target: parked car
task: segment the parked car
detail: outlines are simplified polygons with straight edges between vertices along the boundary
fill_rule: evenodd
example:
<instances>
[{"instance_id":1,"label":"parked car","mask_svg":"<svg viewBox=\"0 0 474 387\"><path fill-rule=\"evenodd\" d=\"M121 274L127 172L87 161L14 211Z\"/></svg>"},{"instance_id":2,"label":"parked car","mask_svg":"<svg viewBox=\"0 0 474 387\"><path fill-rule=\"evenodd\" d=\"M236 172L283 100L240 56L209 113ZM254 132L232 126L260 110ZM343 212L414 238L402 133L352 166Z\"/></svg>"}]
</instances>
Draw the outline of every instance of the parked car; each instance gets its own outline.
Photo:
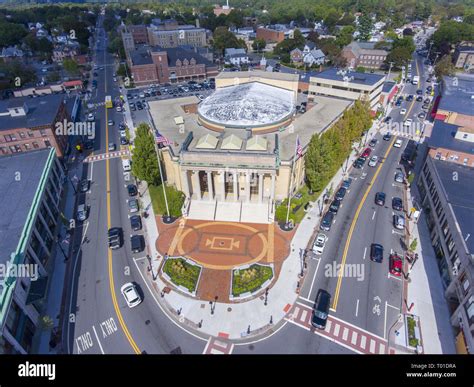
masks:
<instances>
[{"instance_id":1,"label":"parked car","mask_svg":"<svg viewBox=\"0 0 474 387\"><path fill-rule=\"evenodd\" d=\"M391 135L390 133L386 133L385 135L384 133L383 140L386 141L390 141L391 139Z\"/></svg>"},{"instance_id":2,"label":"parked car","mask_svg":"<svg viewBox=\"0 0 474 387\"><path fill-rule=\"evenodd\" d=\"M381 263L383 260L383 253L384 249L382 245L381 244L373 243L372 242L370 249L370 259L375 262Z\"/></svg>"},{"instance_id":3,"label":"parked car","mask_svg":"<svg viewBox=\"0 0 474 387\"><path fill-rule=\"evenodd\" d=\"M396 172L396 173L394 178L395 182L402 183L404 182L404 176L402 172Z\"/></svg>"},{"instance_id":4,"label":"parked car","mask_svg":"<svg viewBox=\"0 0 474 387\"><path fill-rule=\"evenodd\" d=\"M400 277L402 273L403 263L403 262L402 258L397 254L396 253L392 253L389 257L389 270L390 274Z\"/></svg>"},{"instance_id":5,"label":"parked car","mask_svg":"<svg viewBox=\"0 0 474 387\"><path fill-rule=\"evenodd\" d=\"M133 184L128 184L127 187L128 195L132 197L135 196L137 196L138 193L137 186Z\"/></svg>"},{"instance_id":6,"label":"parked car","mask_svg":"<svg viewBox=\"0 0 474 387\"><path fill-rule=\"evenodd\" d=\"M370 167L374 167L376 166L378 161L378 157L375 155L371 157L368 164Z\"/></svg>"},{"instance_id":7,"label":"parked car","mask_svg":"<svg viewBox=\"0 0 474 387\"><path fill-rule=\"evenodd\" d=\"M313 310L311 322L312 326L321 329L325 329L329 311L330 305L331 296L326 290L320 289L316 298Z\"/></svg>"},{"instance_id":8,"label":"parked car","mask_svg":"<svg viewBox=\"0 0 474 387\"><path fill-rule=\"evenodd\" d=\"M108 144L108 151L115 151L116 148L115 143L112 142Z\"/></svg>"},{"instance_id":9,"label":"parked car","mask_svg":"<svg viewBox=\"0 0 474 387\"><path fill-rule=\"evenodd\" d=\"M405 115L407 111L404 107L403 109L400 110L400 114L403 115Z\"/></svg>"},{"instance_id":10,"label":"parked car","mask_svg":"<svg viewBox=\"0 0 474 387\"><path fill-rule=\"evenodd\" d=\"M364 158L368 158L370 155L372 150L370 149L372 148L366 148L362 153L360 157Z\"/></svg>"},{"instance_id":11,"label":"parked car","mask_svg":"<svg viewBox=\"0 0 474 387\"><path fill-rule=\"evenodd\" d=\"M122 246L123 240L123 233L121 228L117 227L113 227L108 230L108 244L109 248L114 249L120 248Z\"/></svg>"},{"instance_id":12,"label":"parked car","mask_svg":"<svg viewBox=\"0 0 474 387\"><path fill-rule=\"evenodd\" d=\"M120 140L121 145L127 145L129 142L126 137L122 136L121 135Z\"/></svg>"},{"instance_id":13,"label":"parked car","mask_svg":"<svg viewBox=\"0 0 474 387\"><path fill-rule=\"evenodd\" d=\"M384 120L384 123L388 123L387 124L391 122L392 121L392 117L391 116L387 116Z\"/></svg>"},{"instance_id":14,"label":"parked car","mask_svg":"<svg viewBox=\"0 0 474 387\"><path fill-rule=\"evenodd\" d=\"M135 213L139 211L139 204L137 199L129 199L128 202L129 211L132 213Z\"/></svg>"},{"instance_id":15,"label":"parked car","mask_svg":"<svg viewBox=\"0 0 474 387\"><path fill-rule=\"evenodd\" d=\"M349 189L351 185L353 180L351 179L353 178L348 178L343 181L341 186L347 190Z\"/></svg>"},{"instance_id":16,"label":"parked car","mask_svg":"<svg viewBox=\"0 0 474 387\"><path fill-rule=\"evenodd\" d=\"M320 228L325 231L330 231L334 219L334 215L332 212L328 211L323 217L321 221Z\"/></svg>"},{"instance_id":17,"label":"parked car","mask_svg":"<svg viewBox=\"0 0 474 387\"><path fill-rule=\"evenodd\" d=\"M392 207L394 210L401 211L403 210L403 202L401 198L397 197L393 197L392 200Z\"/></svg>"},{"instance_id":18,"label":"parked car","mask_svg":"<svg viewBox=\"0 0 474 387\"><path fill-rule=\"evenodd\" d=\"M130 243L131 241L131 251L134 253L138 253L142 252L145 248L145 241L143 235L132 235L131 238Z\"/></svg>"},{"instance_id":19,"label":"parked car","mask_svg":"<svg viewBox=\"0 0 474 387\"><path fill-rule=\"evenodd\" d=\"M416 99L417 102L422 102L423 100L423 98L420 94Z\"/></svg>"},{"instance_id":20,"label":"parked car","mask_svg":"<svg viewBox=\"0 0 474 387\"><path fill-rule=\"evenodd\" d=\"M334 199L331 204L329 210L331 212L335 214L337 214L337 213L339 209L341 204L341 200L335 199Z\"/></svg>"},{"instance_id":21,"label":"parked car","mask_svg":"<svg viewBox=\"0 0 474 387\"><path fill-rule=\"evenodd\" d=\"M86 220L87 218L87 208L85 204L79 204L77 210L77 214L76 216L77 220L82 222Z\"/></svg>"},{"instance_id":22,"label":"parked car","mask_svg":"<svg viewBox=\"0 0 474 387\"><path fill-rule=\"evenodd\" d=\"M378 141L377 139L373 139L369 142L369 146L373 148L375 147Z\"/></svg>"},{"instance_id":23,"label":"parked car","mask_svg":"<svg viewBox=\"0 0 474 387\"><path fill-rule=\"evenodd\" d=\"M112 120L108 120L108 126L113 126L114 125L114 121Z\"/></svg>"},{"instance_id":24,"label":"parked car","mask_svg":"<svg viewBox=\"0 0 474 387\"><path fill-rule=\"evenodd\" d=\"M396 214L394 215L393 216L393 226L397 229L403 230L405 227L405 220L403 215L400 215Z\"/></svg>"},{"instance_id":25,"label":"parked car","mask_svg":"<svg viewBox=\"0 0 474 387\"><path fill-rule=\"evenodd\" d=\"M361 157L359 157L359 158L355 160L353 164L354 168L360 169L364 166L366 159Z\"/></svg>"},{"instance_id":26,"label":"parked car","mask_svg":"<svg viewBox=\"0 0 474 387\"><path fill-rule=\"evenodd\" d=\"M83 180L82 179L79 185L79 191L82 193L84 193L88 191L90 187L90 180L86 179Z\"/></svg>"},{"instance_id":27,"label":"parked car","mask_svg":"<svg viewBox=\"0 0 474 387\"><path fill-rule=\"evenodd\" d=\"M346 193L346 189L344 187L340 187L336 193L335 195L335 199L342 201Z\"/></svg>"},{"instance_id":28,"label":"parked car","mask_svg":"<svg viewBox=\"0 0 474 387\"><path fill-rule=\"evenodd\" d=\"M418 118L423 119L427 118L426 117L426 113L424 112L422 112L418 114Z\"/></svg>"},{"instance_id":29,"label":"parked car","mask_svg":"<svg viewBox=\"0 0 474 387\"><path fill-rule=\"evenodd\" d=\"M87 121L91 122L95 120L95 117L93 113L89 113L87 117Z\"/></svg>"},{"instance_id":30,"label":"parked car","mask_svg":"<svg viewBox=\"0 0 474 387\"><path fill-rule=\"evenodd\" d=\"M315 240L313 245L312 250L315 254L321 255L323 253L325 246L325 244L328 238L327 237L325 234L320 233Z\"/></svg>"},{"instance_id":31,"label":"parked car","mask_svg":"<svg viewBox=\"0 0 474 387\"><path fill-rule=\"evenodd\" d=\"M140 215L134 215L130 217L130 224L133 231L138 231L142 229L142 223Z\"/></svg>"},{"instance_id":32,"label":"parked car","mask_svg":"<svg viewBox=\"0 0 474 387\"><path fill-rule=\"evenodd\" d=\"M142 300L134 284L129 282L129 283L124 284L121 288L121 292L129 308L132 308L140 304Z\"/></svg>"},{"instance_id":33,"label":"parked car","mask_svg":"<svg viewBox=\"0 0 474 387\"><path fill-rule=\"evenodd\" d=\"M406 101L410 102L413 101L414 97L413 95L409 95L406 97Z\"/></svg>"},{"instance_id":34,"label":"parked car","mask_svg":"<svg viewBox=\"0 0 474 387\"><path fill-rule=\"evenodd\" d=\"M382 206L386 205L385 204L386 194L383 192L377 192L375 196L375 204Z\"/></svg>"}]
</instances>

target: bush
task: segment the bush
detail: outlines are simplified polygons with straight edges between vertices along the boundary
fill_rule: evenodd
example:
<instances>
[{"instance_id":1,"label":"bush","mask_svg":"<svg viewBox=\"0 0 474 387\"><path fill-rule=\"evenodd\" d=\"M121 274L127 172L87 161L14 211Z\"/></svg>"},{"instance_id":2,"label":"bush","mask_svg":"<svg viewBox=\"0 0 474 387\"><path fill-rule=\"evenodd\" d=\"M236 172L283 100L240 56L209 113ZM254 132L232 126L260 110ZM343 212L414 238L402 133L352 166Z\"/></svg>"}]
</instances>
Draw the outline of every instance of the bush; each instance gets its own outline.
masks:
<instances>
[{"instance_id":1,"label":"bush","mask_svg":"<svg viewBox=\"0 0 474 387\"><path fill-rule=\"evenodd\" d=\"M232 288L232 292L233 296L239 296L242 294L249 292L253 293L254 292L261 288L262 285L268 280L272 278L273 274L271 267L255 264L244 270L234 270L233 275Z\"/></svg>"},{"instance_id":2,"label":"bush","mask_svg":"<svg viewBox=\"0 0 474 387\"><path fill-rule=\"evenodd\" d=\"M165 263L163 270L170 278L173 283L178 286L182 286L189 290L190 292L194 292L196 290L197 284L201 270L201 267L190 264L181 258L168 258Z\"/></svg>"},{"instance_id":3,"label":"bush","mask_svg":"<svg viewBox=\"0 0 474 387\"><path fill-rule=\"evenodd\" d=\"M166 193L170 215L170 216L175 217L180 217L182 214L181 209L183 205L185 197L183 193L177 190L172 186L165 186ZM150 184L149 190L153 207L155 214L163 215L167 215L166 204L164 198L163 190L162 185L156 186Z\"/></svg>"}]
</instances>

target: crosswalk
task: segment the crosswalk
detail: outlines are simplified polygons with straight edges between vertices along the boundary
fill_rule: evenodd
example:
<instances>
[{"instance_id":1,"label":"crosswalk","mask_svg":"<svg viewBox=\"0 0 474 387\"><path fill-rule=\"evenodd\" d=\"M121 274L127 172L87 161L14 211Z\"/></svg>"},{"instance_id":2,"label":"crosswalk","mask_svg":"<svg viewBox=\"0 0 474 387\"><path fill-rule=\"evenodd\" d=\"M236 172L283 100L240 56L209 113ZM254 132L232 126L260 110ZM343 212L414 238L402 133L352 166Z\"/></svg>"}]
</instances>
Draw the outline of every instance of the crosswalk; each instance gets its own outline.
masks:
<instances>
[{"instance_id":1,"label":"crosswalk","mask_svg":"<svg viewBox=\"0 0 474 387\"><path fill-rule=\"evenodd\" d=\"M314 328L311 324L312 312L312 308L301 303L297 302L294 306L291 312L286 319L289 322L314 333L324 337L353 351L360 354L394 354L393 350L389 350L387 340L333 316L329 315L325 330L321 330Z\"/></svg>"},{"instance_id":2,"label":"crosswalk","mask_svg":"<svg viewBox=\"0 0 474 387\"><path fill-rule=\"evenodd\" d=\"M127 150L121 150L119 151L111 152L95 155L89 156L85 159L84 160L85 163L89 163L106 160L108 159L121 157L125 156L129 156L130 152Z\"/></svg>"},{"instance_id":3,"label":"crosswalk","mask_svg":"<svg viewBox=\"0 0 474 387\"><path fill-rule=\"evenodd\" d=\"M203 354L231 354L233 350L234 346L234 344L227 341L219 337L220 338L218 338L211 336L209 339L203 352Z\"/></svg>"}]
</instances>

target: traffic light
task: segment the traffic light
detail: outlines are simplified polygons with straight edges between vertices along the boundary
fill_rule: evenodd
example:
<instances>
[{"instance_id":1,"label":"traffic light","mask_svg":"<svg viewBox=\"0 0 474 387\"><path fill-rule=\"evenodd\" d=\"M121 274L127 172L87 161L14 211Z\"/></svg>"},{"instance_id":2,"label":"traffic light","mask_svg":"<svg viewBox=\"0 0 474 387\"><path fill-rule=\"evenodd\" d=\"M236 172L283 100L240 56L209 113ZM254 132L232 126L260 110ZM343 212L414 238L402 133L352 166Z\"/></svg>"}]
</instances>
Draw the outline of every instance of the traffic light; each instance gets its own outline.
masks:
<instances>
[{"instance_id":1,"label":"traffic light","mask_svg":"<svg viewBox=\"0 0 474 387\"><path fill-rule=\"evenodd\" d=\"M76 145L76 150L81 153L82 153L82 146L79 144Z\"/></svg>"}]
</instances>

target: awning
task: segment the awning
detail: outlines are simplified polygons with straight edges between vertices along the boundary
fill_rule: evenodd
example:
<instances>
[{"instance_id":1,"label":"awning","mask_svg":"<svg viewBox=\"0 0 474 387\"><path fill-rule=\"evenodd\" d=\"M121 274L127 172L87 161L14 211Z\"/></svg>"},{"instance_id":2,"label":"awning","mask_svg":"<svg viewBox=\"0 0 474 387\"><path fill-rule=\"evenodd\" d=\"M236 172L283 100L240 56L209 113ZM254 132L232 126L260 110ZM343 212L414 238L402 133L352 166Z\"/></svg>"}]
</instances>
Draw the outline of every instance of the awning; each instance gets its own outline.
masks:
<instances>
[{"instance_id":1,"label":"awning","mask_svg":"<svg viewBox=\"0 0 474 387\"><path fill-rule=\"evenodd\" d=\"M31 281L30 287L26 300L26 305L32 304L33 303L43 298L45 295L46 290L48 282L48 278L46 275L45 277L41 277L39 278L35 281Z\"/></svg>"}]
</instances>

